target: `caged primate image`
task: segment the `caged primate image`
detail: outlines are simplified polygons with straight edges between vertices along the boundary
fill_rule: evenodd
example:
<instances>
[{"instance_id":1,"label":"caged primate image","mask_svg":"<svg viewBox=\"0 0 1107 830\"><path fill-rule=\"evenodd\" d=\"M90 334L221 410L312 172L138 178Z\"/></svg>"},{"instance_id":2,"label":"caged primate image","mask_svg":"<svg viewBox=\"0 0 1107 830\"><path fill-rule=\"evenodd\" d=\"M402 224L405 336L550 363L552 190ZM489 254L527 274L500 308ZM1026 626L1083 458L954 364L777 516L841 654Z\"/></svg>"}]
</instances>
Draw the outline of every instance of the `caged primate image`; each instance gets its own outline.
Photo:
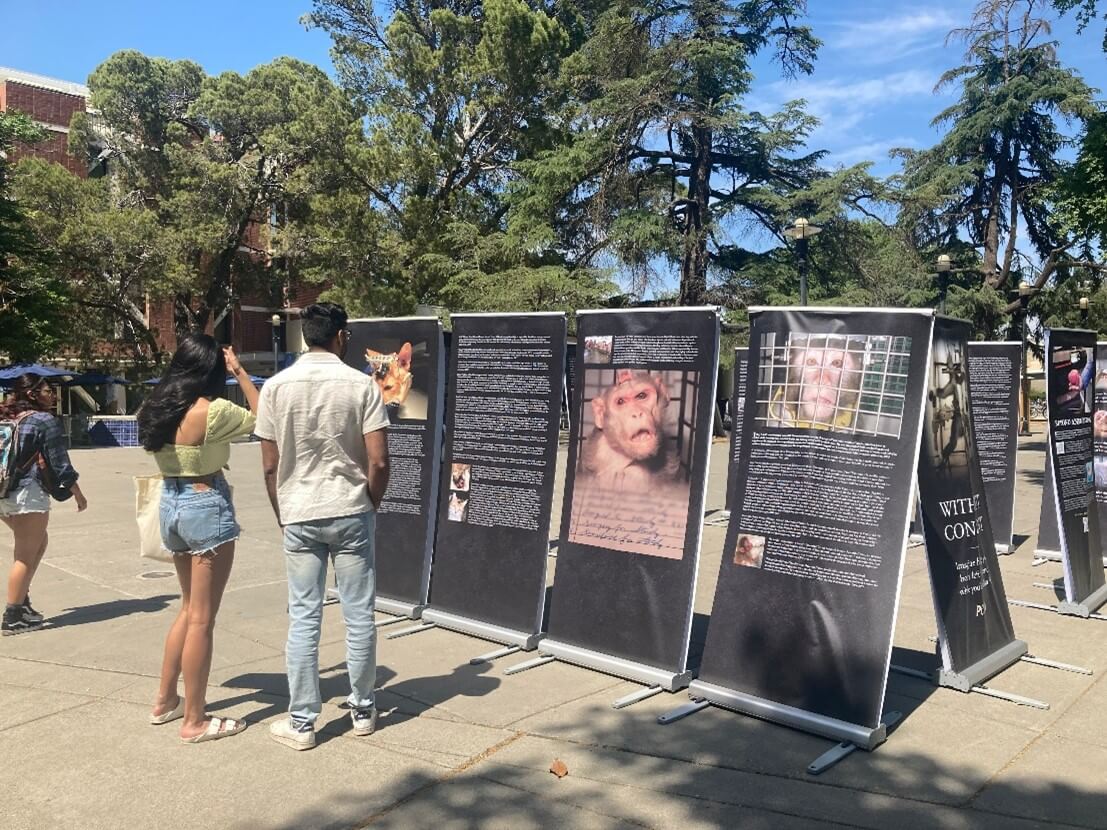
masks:
<instances>
[{"instance_id":1,"label":"caged primate image","mask_svg":"<svg viewBox=\"0 0 1107 830\"><path fill-rule=\"evenodd\" d=\"M580 475L588 478L590 483L605 488L647 489L657 483L676 480L681 472L680 461L665 433L665 415L670 402L669 394L662 377L641 370L621 369L616 372L615 383L591 400L594 428L581 448Z\"/></svg>"}]
</instances>

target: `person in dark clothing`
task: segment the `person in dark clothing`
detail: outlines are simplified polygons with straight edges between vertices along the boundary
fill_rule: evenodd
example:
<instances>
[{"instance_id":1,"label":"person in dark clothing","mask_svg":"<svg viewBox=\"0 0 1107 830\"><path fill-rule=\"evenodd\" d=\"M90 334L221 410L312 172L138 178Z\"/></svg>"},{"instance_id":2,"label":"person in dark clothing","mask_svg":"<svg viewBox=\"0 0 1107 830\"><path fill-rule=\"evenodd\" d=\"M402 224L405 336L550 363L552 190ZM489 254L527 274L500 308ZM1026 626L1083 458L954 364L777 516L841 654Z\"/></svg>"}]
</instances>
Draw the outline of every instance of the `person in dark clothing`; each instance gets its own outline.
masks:
<instances>
[{"instance_id":1,"label":"person in dark clothing","mask_svg":"<svg viewBox=\"0 0 1107 830\"><path fill-rule=\"evenodd\" d=\"M11 396L0 408L0 419L18 419L18 439L17 476L5 498L0 499L0 520L11 529L14 537L14 560L8 576L6 604L2 624L2 634L6 636L39 629L43 626L43 615L34 610L30 602L29 587L48 544L47 528L52 494L69 493L74 497L79 512L86 509L87 501L77 482L78 476L70 461L61 424L52 412L56 404L56 393L52 386L36 374L23 374L15 380Z\"/></svg>"}]
</instances>

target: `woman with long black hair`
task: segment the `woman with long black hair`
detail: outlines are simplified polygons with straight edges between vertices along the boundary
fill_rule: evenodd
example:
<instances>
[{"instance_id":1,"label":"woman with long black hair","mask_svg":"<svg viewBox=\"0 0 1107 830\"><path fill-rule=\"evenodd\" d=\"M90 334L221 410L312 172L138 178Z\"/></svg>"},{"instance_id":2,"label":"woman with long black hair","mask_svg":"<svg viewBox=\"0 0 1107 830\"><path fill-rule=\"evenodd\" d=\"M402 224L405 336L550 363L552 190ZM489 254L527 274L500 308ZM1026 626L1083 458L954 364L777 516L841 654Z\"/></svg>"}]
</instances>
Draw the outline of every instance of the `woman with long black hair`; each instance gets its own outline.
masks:
<instances>
[{"instance_id":1,"label":"woman with long black hair","mask_svg":"<svg viewBox=\"0 0 1107 830\"><path fill-rule=\"evenodd\" d=\"M2 624L2 634L6 636L36 630L43 626L44 617L30 606L29 587L48 544L47 530L52 493L57 497L74 497L79 511L86 509L87 502L77 482L78 476L70 461L61 424L52 413L56 405L56 394L53 387L38 374L22 374L14 380L10 397L0 409L0 419L16 421L16 472L6 497L0 500L0 518L12 531L14 538L14 560L9 573L6 604Z\"/></svg>"},{"instance_id":2,"label":"woman with long black hair","mask_svg":"<svg viewBox=\"0 0 1107 830\"><path fill-rule=\"evenodd\" d=\"M164 724L183 717L179 735L186 743L198 743L237 734L245 728L244 722L229 718L210 718L205 714L206 690L212 655L214 621L230 574L239 528L223 471L229 459L231 440L252 433L259 394L231 348L223 348L209 335L197 334L183 337L164 376L137 414L139 437L144 448L153 454L164 480L160 509L162 544L172 554L182 593L182 606L166 637L158 695L150 716L151 724ZM249 404L249 411L221 397L228 373L237 380ZM178 679L183 675L185 696L178 695Z\"/></svg>"}]
</instances>

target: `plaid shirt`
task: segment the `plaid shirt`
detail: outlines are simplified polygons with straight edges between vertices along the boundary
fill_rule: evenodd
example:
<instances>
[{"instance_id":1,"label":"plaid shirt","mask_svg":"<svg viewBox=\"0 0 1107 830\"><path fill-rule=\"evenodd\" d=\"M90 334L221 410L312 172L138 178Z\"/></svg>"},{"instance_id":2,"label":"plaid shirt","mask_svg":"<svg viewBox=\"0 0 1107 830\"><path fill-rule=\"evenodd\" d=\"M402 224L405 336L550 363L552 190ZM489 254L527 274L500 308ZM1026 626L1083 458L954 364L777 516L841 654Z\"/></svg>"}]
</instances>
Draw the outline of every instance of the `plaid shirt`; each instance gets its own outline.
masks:
<instances>
[{"instance_id":1,"label":"plaid shirt","mask_svg":"<svg viewBox=\"0 0 1107 830\"><path fill-rule=\"evenodd\" d=\"M60 421L49 412L35 412L19 422L19 457L17 461L18 469L25 470L14 483L16 488L25 486L31 479L47 489L42 479L43 471L35 460L40 453L53 481L61 488L69 488L78 480L78 474L72 465L66 446L66 440Z\"/></svg>"}]
</instances>

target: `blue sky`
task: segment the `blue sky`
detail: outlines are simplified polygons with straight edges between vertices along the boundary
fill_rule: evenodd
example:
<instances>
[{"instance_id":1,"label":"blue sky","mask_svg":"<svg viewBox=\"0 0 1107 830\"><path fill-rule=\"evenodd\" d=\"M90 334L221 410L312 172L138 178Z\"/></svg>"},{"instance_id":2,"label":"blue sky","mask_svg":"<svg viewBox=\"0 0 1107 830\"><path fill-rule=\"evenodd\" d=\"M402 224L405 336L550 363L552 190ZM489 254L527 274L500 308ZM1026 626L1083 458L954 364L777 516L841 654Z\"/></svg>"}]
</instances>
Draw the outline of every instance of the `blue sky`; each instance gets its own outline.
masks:
<instances>
[{"instance_id":1,"label":"blue sky","mask_svg":"<svg viewBox=\"0 0 1107 830\"><path fill-rule=\"evenodd\" d=\"M831 164L851 164L868 158L878 162L877 173L893 171L886 152L893 146L926 147L939 136L928 122L951 99L932 93L940 73L960 60L962 45L943 46L948 30L966 24L976 0L933 0L926 4L901 0L809 0L809 22L823 42L813 75L785 82L767 58L757 61L757 79L749 105L768 111L790 98L804 98L823 123L810 138L809 147L829 150ZM321 31L307 31L298 19L311 8L310 0L190 0L186 2L150 2L146 0L69 0L44 13L44 4L19 0L0 0L0 64L82 83L97 64L119 48L134 48L152 55L196 60L210 73L232 70L242 72L282 54L292 55L331 70L328 39ZM1107 90L1107 57L1100 49L1101 25L1077 36L1071 19L1058 21L1054 31L1064 62L1080 71L1091 85Z\"/></svg>"}]
</instances>

